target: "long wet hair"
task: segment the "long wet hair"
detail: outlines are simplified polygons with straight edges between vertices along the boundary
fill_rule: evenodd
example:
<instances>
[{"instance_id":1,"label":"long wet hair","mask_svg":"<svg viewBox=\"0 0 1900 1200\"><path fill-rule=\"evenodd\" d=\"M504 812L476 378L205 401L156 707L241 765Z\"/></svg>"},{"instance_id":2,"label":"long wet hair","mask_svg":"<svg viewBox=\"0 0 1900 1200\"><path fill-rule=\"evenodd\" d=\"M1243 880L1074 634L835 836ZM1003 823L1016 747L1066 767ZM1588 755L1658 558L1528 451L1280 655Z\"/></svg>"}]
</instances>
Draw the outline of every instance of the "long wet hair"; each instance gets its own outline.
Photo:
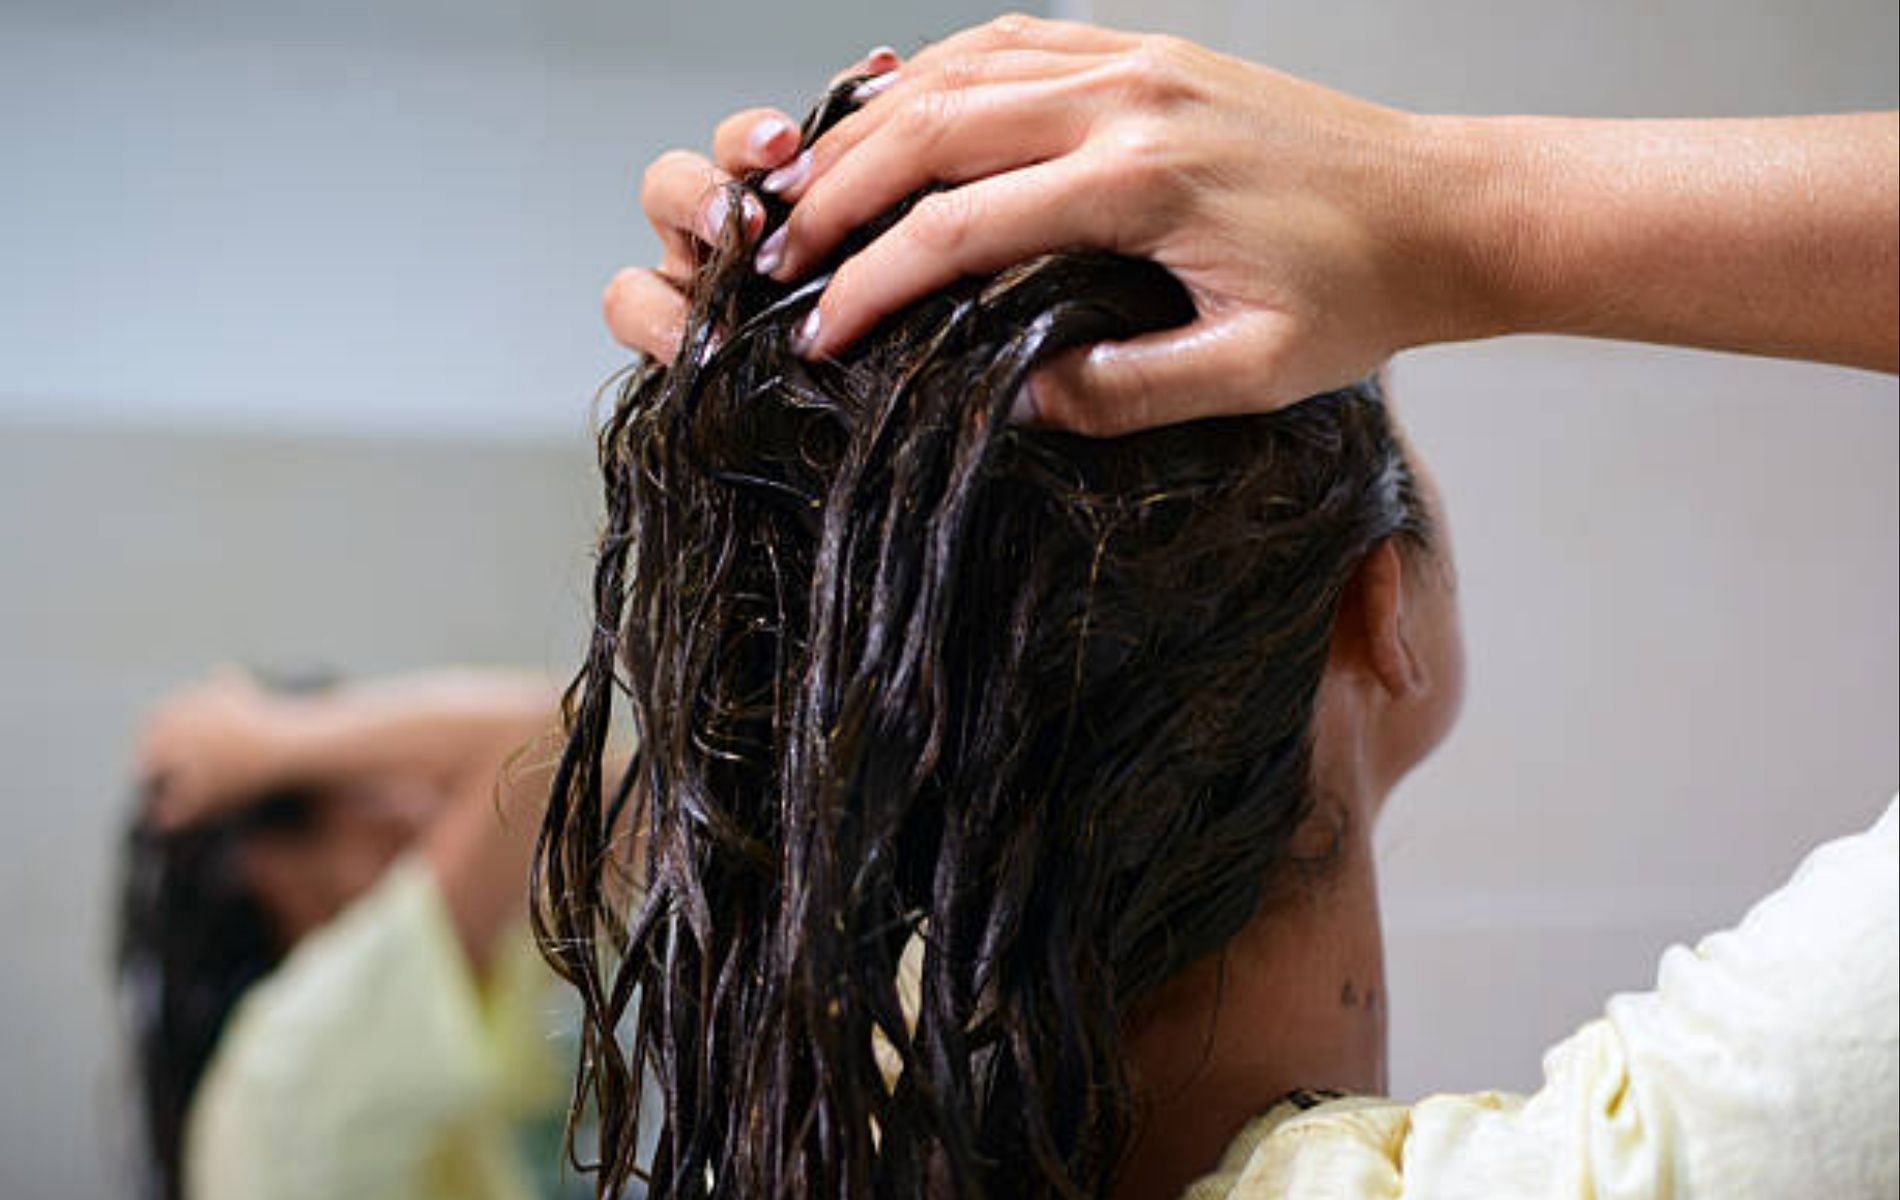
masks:
<instances>
[{"instance_id":1,"label":"long wet hair","mask_svg":"<svg viewBox=\"0 0 1900 1200\"><path fill-rule=\"evenodd\" d=\"M1010 401L1033 366L1063 348L1185 323L1195 311L1179 282L1154 264L1092 252L1058 253L946 289L897 314L836 360L803 362L790 340L825 279L787 288L752 272L736 216L691 288L692 312L677 363L633 369L599 438L607 517L599 542L592 643L568 697L569 734L537 852L535 921L546 955L584 1000L583 1056L576 1105L599 1116L601 1197L644 1177L653 1197L1105 1196L1140 1115L1123 1048L1130 1015L1189 964L1218 951L1296 875L1291 838L1313 812L1310 728L1339 598L1357 564L1384 539L1424 537L1424 513L1375 384L1322 395L1270 416L1211 421L1101 441L1008 425ZM639 747L624 778L603 776L621 696ZM849 109L847 84L805 122L807 145ZM899 996L899 961L921 949L921 991L909 1005ZM846 243L847 255L902 215L901 207Z\"/></svg>"},{"instance_id":2,"label":"long wet hair","mask_svg":"<svg viewBox=\"0 0 1900 1200\"><path fill-rule=\"evenodd\" d=\"M184 1200L186 1172L183 1159L190 1105L230 1017L246 991L277 967L288 950L270 912L249 883L241 859L246 843L259 836L300 836L312 827L316 797L304 789L272 792L219 817L176 830L160 829L142 815L135 816L125 834L115 960L122 1017L127 1032L145 1154L138 1171L137 1194L147 1200ZM334 676L320 672L264 680L275 690L294 693L320 691L332 685Z\"/></svg>"}]
</instances>

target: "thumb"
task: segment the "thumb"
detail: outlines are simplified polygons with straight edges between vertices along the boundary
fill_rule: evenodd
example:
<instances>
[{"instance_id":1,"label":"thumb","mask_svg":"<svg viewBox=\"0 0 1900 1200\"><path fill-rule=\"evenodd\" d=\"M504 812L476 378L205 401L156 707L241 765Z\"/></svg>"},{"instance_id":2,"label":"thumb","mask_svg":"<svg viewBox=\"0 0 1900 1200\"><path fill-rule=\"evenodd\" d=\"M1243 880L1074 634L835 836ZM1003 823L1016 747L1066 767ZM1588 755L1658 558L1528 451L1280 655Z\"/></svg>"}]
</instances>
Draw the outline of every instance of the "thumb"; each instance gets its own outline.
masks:
<instances>
[{"instance_id":1,"label":"thumb","mask_svg":"<svg viewBox=\"0 0 1900 1200\"><path fill-rule=\"evenodd\" d=\"M1271 410L1302 398L1284 386L1287 337L1284 323L1269 314L1243 311L1216 317L1203 317L1186 326L1127 340L1075 348L1053 359L1034 374L1013 415L1017 420L1095 437L1116 436L1141 429L1221 415L1238 415Z\"/></svg>"}]
</instances>

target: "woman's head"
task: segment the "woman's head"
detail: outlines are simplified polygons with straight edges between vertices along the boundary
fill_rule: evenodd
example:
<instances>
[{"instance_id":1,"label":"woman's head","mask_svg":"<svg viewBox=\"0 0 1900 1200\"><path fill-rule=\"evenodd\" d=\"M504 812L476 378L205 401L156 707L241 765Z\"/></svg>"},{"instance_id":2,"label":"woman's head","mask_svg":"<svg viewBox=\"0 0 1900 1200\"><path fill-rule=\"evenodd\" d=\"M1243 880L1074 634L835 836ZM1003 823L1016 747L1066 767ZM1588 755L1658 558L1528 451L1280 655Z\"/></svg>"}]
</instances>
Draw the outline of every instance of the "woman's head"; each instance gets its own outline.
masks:
<instances>
[{"instance_id":1,"label":"woman's head","mask_svg":"<svg viewBox=\"0 0 1900 1200\"><path fill-rule=\"evenodd\" d=\"M243 802L179 826L157 820L144 802L126 834L116 962L150 1154L145 1193L168 1200L183 1195L184 1132L192 1098L232 1012L247 990L277 966L294 945L368 889L415 836L434 797L403 781L385 781L341 789L290 788L244 797ZM273 691L307 692L328 688L328 675L275 682ZM255 688L249 679L228 686ZM216 738L216 728L198 731Z\"/></svg>"},{"instance_id":2,"label":"woman's head","mask_svg":"<svg viewBox=\"0 0 1900 1200\"><path fill-rule=\"evenodd\" d=\"M385 778L327 787L316 793L308 807L308 818L295 828L254 833L237 846L236 864L244 885L268 915L279 944L289 948L336 917L380 880L397 858L414 845L443 799L439 785L424 779Z\"/></svg>"},{"instance_id":3,"label":"woman's head","mask_svg":"<svg viewBox=\"0 0 1900 1200\"><path fill-rule=\"evenodd\" d=\"M537 917L551 961L582 989L589 1025L583 1085L599 1105L608 1189L634 1170L637 1094L650 1071L666 1106L653 1166L655 1195L1098 1194L1111 1179L1136 1114L1123 1037L1143 1003L1190 964L1218 950L1284 890L1327 866L1294 836L1315 822L1351 820L1314 774L1322 681L1349 697L1362 666L1381 688L1427 633L1375 576L1430 555L1431 519L1374 384L1325 395L1283 412L1095 441L1008 426L1009 402L1032 365L1064 347L1182 323L1192 301L1160 267L1096 253L1059 254L947 290L890 320L839 362L803 363L788 344L818 285L789 290L748 272L735 227L701 278L680 364L632 375L601 438L609 521L600 546L594 643L571 700L571 730L538 860ZM621 787L599 777L615 691L626 691L641 746ZM907 1012L895 986L900 956L922 945L922 1000ZM1415 694L1401 722L1418 734L1433 718ZM1361 605L1351 641L1334 637L1342 608ZM839 93L808 122L808 138L837 116Z\"/></svg>"}]
</instances>

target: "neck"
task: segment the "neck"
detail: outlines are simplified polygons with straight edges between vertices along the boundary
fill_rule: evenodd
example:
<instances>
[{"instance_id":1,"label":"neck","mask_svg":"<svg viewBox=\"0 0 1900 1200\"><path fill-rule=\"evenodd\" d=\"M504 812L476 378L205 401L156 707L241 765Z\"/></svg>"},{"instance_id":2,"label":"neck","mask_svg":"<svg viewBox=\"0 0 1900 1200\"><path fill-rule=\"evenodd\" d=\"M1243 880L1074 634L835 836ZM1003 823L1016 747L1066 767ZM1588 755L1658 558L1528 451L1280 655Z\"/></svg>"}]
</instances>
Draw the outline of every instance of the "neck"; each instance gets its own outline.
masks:
<instances>
[{"instance_id":1,"label":"neck","mask_svg":"<svg viewBox=\"0 0 1900 1200\"><path fill-rule=\"evenodd\" d=\"M1197 1177L1218 1167L1222 1152L1246 1124L1296 1088L1317 1088L1378 1095L1386 1089L1386 998L1371 831L1376 804L1362 796L1345 802L1345 835L1328 867L1267 906L1220 953L1200 961L1167 985L1132 1028L1127 1046L1141 1104L1138 1129L1116 1189L1117 1200L1176 1197ZM1334 827L1322 812L1315 821L1330 846Z\"/></svg>"}]
</instances>

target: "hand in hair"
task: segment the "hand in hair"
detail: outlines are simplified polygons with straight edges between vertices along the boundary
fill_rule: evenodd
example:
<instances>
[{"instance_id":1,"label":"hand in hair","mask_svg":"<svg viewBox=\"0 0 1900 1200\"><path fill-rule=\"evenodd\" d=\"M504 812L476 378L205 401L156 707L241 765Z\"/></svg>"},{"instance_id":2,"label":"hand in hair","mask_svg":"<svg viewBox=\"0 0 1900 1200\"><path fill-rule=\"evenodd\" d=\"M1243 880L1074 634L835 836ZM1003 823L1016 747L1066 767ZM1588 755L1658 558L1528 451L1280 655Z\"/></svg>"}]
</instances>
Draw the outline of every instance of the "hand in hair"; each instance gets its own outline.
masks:
<instances>
[{"instance_id":1,"label":"hand in hair","mask_svg":"<svg viewBox=\"0 0 1900 1200\"><path fill-rule=\"evenodd\" d=\"M289 730L282 698L271 695L246 672L228 666L165 699L145 722L136 754L136 773L154 824L163 829L175 829L203 822L266 794L282 782L278 765Z\"/></svg>"},{"instance_id":2,"label":"hand in hair","mask_svg":"<svg viewBox=\"0 0 1900 1200\"><path fill-rule=\"evenodd\" d=\"M1024 411L1038 421L1092 434L1111 434L1210 415L1262 411L1363 377L1416 337L1410 327L1450 307L1417 290L1392 286L1380 253L1396 240L1368 201L1386 191L1379 179L1410 118L1178 42L1059 22L1007 18L936 44L877 80L885 89L813 146L810 158L786 163L797 139L770 134L784 118L768 110L748 110L720 124L713 162L677 151L654 161L642 201L670 249L659 273L623 273L608 292L608 323L629 345L668 358L684 310L666 302L661 277L680 278L686 250L710 231L719 173L783 166L783 198L796 202L781 242L760 247L760 265L781 281L807 276L856 228L933 181L963 184L928 199L861 254L841 265L826 294L808 354L843 350L883 317L964 276L984 276L1045 251L1083 245L1154 259L1186 283L1202 316L1188 327L1068 354L1035 375ZM1301 111L1304 121L1269 138L1273 109ZM1432 270L1430 293L1452 286L1453 272ZM1288 152L1312 160L1303 172L1284 172ZM1313 141L1276 153L1268 141Z\"/></svg>"},{"instance_id":3,"label":"hand in hair","mask_svg":"<svg viewBox=\"0 0 1900 1200\"><path fill-rule=\"evenodd\" d=\"M1071 352L1032 378L1033 411L1042 422L1102 435L1202 416L1266 410L1356 379L1405 347L1524 331L1617 337L1893 369L1900 360L1900 193L1891 185L1900 157L1900 124L1893 113L1726 122L1424 117L1386 109L1175 39L1009 16L926 48L797 163L779 114L750 109L720 126L712 162L680 152L654 162L643 202L668 243L670 271L623 273L608 292L608 324L628 344L669 359L684 310L662 277L681 279L720 173L785 166L781 195L796 202L784 240L763 250L775 279L801 279L826 262L850 231L922 186L952 184L839 269L826 290L807 353L838 353L886 316L962 276L981 276L1048 250L1089 246L1157 260L1189 287L1200 316L1184 329Z\"/></svg>"}]
</instances>

